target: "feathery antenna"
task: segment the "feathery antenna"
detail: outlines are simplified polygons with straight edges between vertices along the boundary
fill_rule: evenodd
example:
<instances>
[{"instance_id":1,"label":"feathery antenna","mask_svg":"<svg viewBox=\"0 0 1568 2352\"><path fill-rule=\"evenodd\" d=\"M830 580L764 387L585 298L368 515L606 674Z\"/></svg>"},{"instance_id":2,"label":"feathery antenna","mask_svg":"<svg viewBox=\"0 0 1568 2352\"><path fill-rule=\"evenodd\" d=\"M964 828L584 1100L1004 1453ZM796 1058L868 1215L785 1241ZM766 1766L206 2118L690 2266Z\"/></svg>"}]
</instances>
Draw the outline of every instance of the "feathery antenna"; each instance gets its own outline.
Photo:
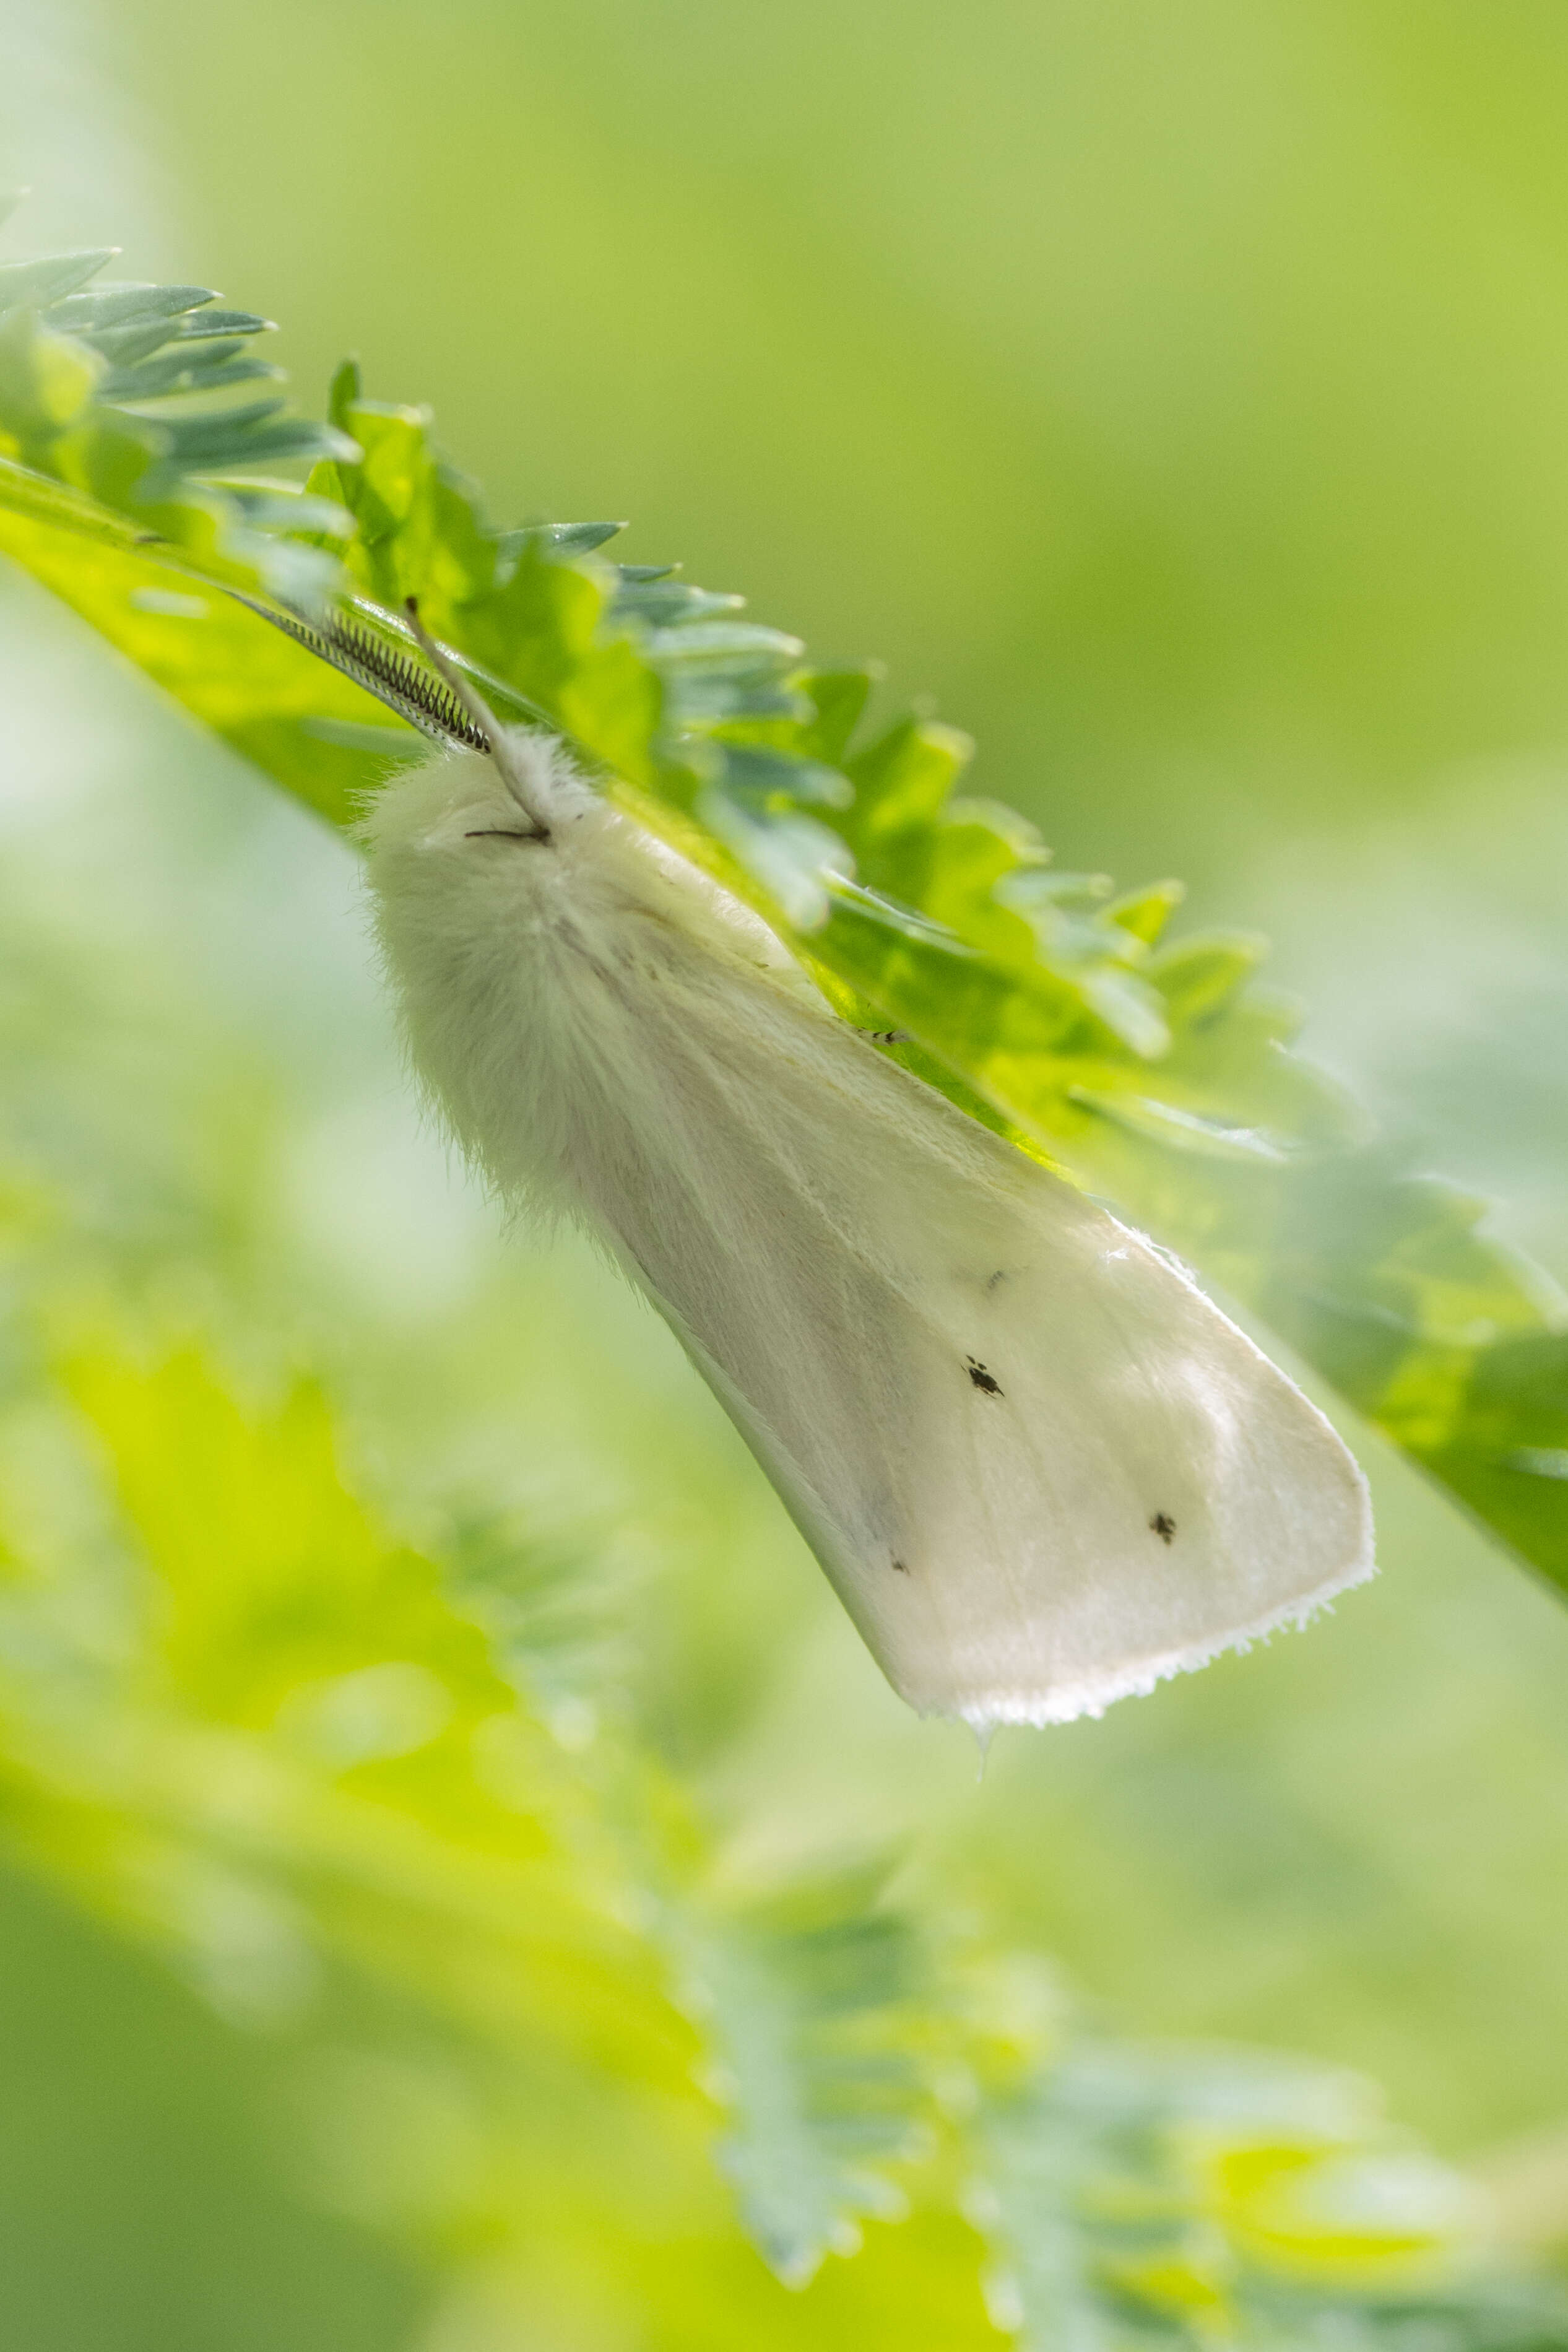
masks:
<instances>
[{"instance_id":1,"label":"feathery antenna","mask_svg":"<svg viewBox=\"0 0 1568 2352\"><path fill-rule=\"evenodd\" d=\"M528 782L514 748L517 738L509 739L473 685L453 665L427 632L421 619L415 596L405 599L405 608L419 647L463 711L484 749L489 751L507 787L538 839L549 840L549 826L528 797Z\"/></svg>"},{"instance_id":2,"label":"feathery antenna","mask_svg":"<svg viewBox=\"0 0 1568 2352\"><path fill-rule=\"evenodd\" d=\"M434 740L453 742L485 752L492 752L494 722L485 706L470 695L434 649L409 604L417 641L436 673L434 677L417 661L366 629L331 614L319 626L232 588L230 594L301 646L369 691L391 709Z\"/></svg>"}]
</instances>

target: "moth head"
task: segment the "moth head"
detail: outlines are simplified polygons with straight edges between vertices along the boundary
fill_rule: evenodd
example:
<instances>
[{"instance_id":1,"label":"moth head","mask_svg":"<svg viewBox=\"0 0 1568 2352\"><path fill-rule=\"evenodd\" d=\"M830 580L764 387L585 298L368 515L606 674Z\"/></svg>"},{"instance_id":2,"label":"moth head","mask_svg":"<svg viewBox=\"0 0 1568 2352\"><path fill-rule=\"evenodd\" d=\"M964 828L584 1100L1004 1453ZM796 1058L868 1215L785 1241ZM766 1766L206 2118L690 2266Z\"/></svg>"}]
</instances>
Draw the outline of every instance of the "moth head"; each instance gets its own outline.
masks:
<instances>
[{"instance_id":1,"label":"moth head","mask_svg":"<svg viewBox=\"0 0 1568 2352\"><path fill-rule=\"evenodd\" d=\"M424 628L415 597L406 599L408 621L429 670L414 666L377 633L335 614L317 623L233 588L234 598L359 684L425 734L483 757L506 798L505 823L486 824L464 838L497 837L548 844L556 826L574 822L601 805L599 795L578 769L564 741L547 728L507 726L497 719L478 691Z\"/></svg>"},{"instance_id":2,"label":"moth head","mask_svg":"<svg viewBox=\"0 0 1568 2352\"><path fill-rule=\"evenodd\" d=\"M497 835L547 845L562 827L573 824L598 804L599 796L580 773L561 739L544 729L506 727L490 720L490 760L507 804L507 816L493 829Z\"/></svg>"},{"instance_id":3,"label":"moth head","mask_svg":"<svg viewBox=\"0 0 1568 2352\"><path fill-rule=\"evenodd\" d=\"M548 840L553 814L552 761L548 748L553 740L535 730L505 728L496 718L473 685L446 657L423 625L415 596L406 599L406 611L420 648L480 735L521 821L516 831L518 838Z\"/></svg>"}]
</instances>

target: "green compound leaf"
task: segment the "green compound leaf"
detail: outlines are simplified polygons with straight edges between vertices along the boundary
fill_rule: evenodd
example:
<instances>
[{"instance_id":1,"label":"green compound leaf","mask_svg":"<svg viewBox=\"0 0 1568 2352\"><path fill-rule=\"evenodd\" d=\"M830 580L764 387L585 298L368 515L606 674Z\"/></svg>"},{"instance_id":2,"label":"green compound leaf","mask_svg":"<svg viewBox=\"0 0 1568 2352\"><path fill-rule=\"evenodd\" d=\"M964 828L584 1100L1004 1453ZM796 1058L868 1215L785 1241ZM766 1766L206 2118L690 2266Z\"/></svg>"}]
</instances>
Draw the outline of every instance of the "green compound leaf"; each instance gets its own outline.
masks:
<instances>
[{"instance_id":1,"label":"green compound leaf","mask_svg":"<svg viewBox=\"0 0 1568 2352\"><path fill-rule=\"evenodd\" d=\"M1516 2341L1557 2346L1568 2321L1554 2298L1496 2281L1477 2262L1482 2212L1473 2189L1387 2125L1370 2084L1299 2060L1241 2049L1078 2042L988 2107L980 2137L989 2157L975 2201L998 2258L989 2297L997 2318L1016 2332L1023 2352L1108 2352L1134 2344L1186 2352L1218 2342L1265 2345L1415 2340L1459 2347Z\"/></svg>"},{"instance_id":2,"label":"green compound leaf","mask_svg":"<svg viewBox=\"0 0 1568 2352\"><path fill-rule=\"evenodd\" d=\"M1550 1284L1485 1234L1481 1205L1393 1161L1340 1092L1291 1050L1295 1014L1256 983L1260 943L1223 934L1166 941L1180 887L1165 881L1118 897L1104 877L1057 874L1033 828L1004 806L961 796L967 739L919 715L866 732L870 671L814 669L798 639L741 618L742 599L687 587L667 566L613 563L614 522L496 529L434 442L426 411L365 399L351 363L333 382L329 422L312 425L269 398L207 409L179 404L255 378L258 316L215 310L204 288L89 287L107 254L13 264L0 278L0 544L199 717L290 792L341 824L421 741L409 727L223 593L235 587L306 614L333 604L397 636L407 596L506 716L541 717L568 733L623 804L756 903L794 943L847 1016L910 1033L900 1057L973 1113L1042 1151L1264 1319L1352 1404L1546 1577L1568 1589L1568 1328ZM314 459L305 484L245 469Z\"/></svg>"},{"instance_id":3,"label":"green compound leaf","mask_svg":"<svg viewBox=\"0 0 1568 2352\"><path fill-rule=\"evenodd\" d=\"M705 2028L710 2051L706 2084L732 2117L718 2159L736 2188L744 2221L770 2265L788 2286L807 2284L828 2254L859 2251L862 2219L903 2220L908 2201L892 2172L928 2151L935 2111L926 2021L934 1993L931 1957L912 1921L878 1901L883 1871L863 1869L824 1875L747 1905L688 1906L677 1922L691 2004Z\"/></svg>"},{"instance_id":4,"label":"green compound leaf","mask_svg":"<svg viewBox=\"0 0 1568 2352\"><path fill-rule=\"evenodd\" d=\"M321 678L321 665L221 592L235 588L310 611L341 582L329 534L349 518L301 495L298 483L253 470L352 454L338 429L288 415L279 399L213 406L204 397L279 375L248 349L268 322L253 313L216 309L211 290L195 286L89 285L111 255L98 251L0 267L0 549L43 581L206 724L326 816L349 822L356 792L387 773L387 760L417 752L421 740L346 677ZM381 754L344 749L343 728L375 729Z\"/></svg>"}]
</instances>

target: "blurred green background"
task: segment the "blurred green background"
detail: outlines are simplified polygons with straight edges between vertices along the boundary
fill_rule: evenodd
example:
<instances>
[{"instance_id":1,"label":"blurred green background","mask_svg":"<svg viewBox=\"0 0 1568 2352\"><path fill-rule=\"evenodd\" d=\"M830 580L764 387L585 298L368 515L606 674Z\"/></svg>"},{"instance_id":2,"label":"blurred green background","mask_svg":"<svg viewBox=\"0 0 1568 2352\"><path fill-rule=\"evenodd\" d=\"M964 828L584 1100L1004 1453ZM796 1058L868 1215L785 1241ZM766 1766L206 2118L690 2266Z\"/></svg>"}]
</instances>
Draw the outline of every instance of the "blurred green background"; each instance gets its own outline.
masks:
<instances>
[{"instance_id":1,"label":"blurred green background","mask_svg":"<svg viewBox=\"0 0 1568 2352\"><path fill-rule=\"evenodd\" d=\"M1270 930L1278 974L1311 1005L1308 1041L1440 1169L1498 1193L1500 1225L1568 1279L1568 18L1559 5L1008 0L750 8L692 0L196 8L187 0L16 7L0 16L0 177L35 189L7 249L121 243L125 276L203 280L285 322L275 351L312 407L346 348L382 397L425 400L502 517L630 515L629 559L673 559L830 656L875 653L981 742L974 784L1026 808L1070 866L1188 879L1194 914ZM666 1337L580 1248L506 1237L417 1124L369 962L350 853L184 722L28 583L0 578L0 1028L7 1140L70 1192L85 1281L108 1264L164 1318L216 1317L239 1354L324 1365L350 1419L356 1475L402 1508L468 1486L591 1538L624 1581L624 1672L641 1718L747 1859L897 1834L911 1878L1040 1946L1121 2026L1277 2042L1372 2072L1445 2152L1484 2152L1568 2120L1568 1615L1375 1449L1384 1578L1320 1626L1071 1730L1003 1736L981 1780L966 1735L904 1715L729 1430ZM0 1920L0 2257L12 2341L27 2352L501 2345L433 2301L420 2265L312 2200L290 2159L301 2029L227 2021L16 1868Z\"/></svg>"}]
</instances>

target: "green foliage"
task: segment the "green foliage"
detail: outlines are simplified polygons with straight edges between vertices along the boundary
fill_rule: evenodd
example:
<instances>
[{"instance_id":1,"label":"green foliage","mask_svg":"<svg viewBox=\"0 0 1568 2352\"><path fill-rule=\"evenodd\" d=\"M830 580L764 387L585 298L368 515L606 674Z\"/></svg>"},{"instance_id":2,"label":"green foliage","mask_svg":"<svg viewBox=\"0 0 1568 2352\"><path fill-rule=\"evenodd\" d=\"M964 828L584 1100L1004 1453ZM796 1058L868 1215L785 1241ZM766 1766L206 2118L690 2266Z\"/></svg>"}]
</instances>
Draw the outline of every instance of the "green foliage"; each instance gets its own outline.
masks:
<instances>
[{"instance_id":1,"label":"green foliage","mask_svg":"<svg viewBox=\"0 0 1568 2352\"><path fill-rule=\"evenodd\" d=\"M1291 1048L1295 1014L1254 984L1260 944L1236 936L1164 937L1180 887L1166 882L1117 898L1103 877L1056 874L1031 827L1005 808L960 796L967 739L925 717L867 727L870 672L814 670L797 639L738 618L742 600L686 586L669 567L614 564L603 551L618 524L495 529L434 443L426 412L364 399L354 367L339 372L325 425L291 418L279 402L207 402L261 366L247 352L258 318L211 310L204 289L84 288L109 257L89 253L12 266L0 315L0 544L275 780L340 824L420 739L365 693L220 592L238 586L299 611L337 601L399 643L407 595L504 710L541 715L570 734L631 809L759 903L845 1009L910 1031L909 1064L977 1115L1028 1139L1261 1317L1348 1401L1552 1580L1568 1585L1568 1344L1549 1285L1485 1236L1479 1203L1389 1162L1350 1105ZM287 457L316 460L305 487L245 474Z\"/></svg>"},{"instance_id":2,"label":"green foliage","mask_svg":"<svg viewBox=\"0 0 1568 2352\"><path fill-rule=\"evenodd\" d=\"M345 680L316 678L320 665L216 589L252 591L310 608L339 577L333 557L306 535L347 529L347 519L320 500L301 500L296 483L253 478L247 469L338 454L350 446L336 428L291 416L278 397L228 405L220 396L236 383L279 374L248 350L267 322L251 313L214 310L209 289L130 285L82 290L111 256L99 251L0 268L0 545L63 595L181 701L265 769L277 770L286 747L291 786L329 814L342 817L358 769L340 753L332 728L384 722L382 708Z\"/></svg>"},{"instance_id":3,"label":"green foliage","mask_svg":"<svg viewBox=\"0 0 1568 2352\"><path fill-rule=\"evenodd\" d=\"M345 1479L332 1405L311 1379L237 1380L199 1337L172 1342L120 1281L62 1287L51 1242L66 1210L39 1171L8 1193L3 1233L13 1335L0 1389L0 1817L10 1847L168 1961L232 2021L317 2037L299 2097L301 2140L317 2189L532 2329L546 2314L565 2342L861 2346L883 2331L940 2346L1288 2343L1419 2328L1460 2350L1490 2343L1522 2289L1500 2284L1464 2185L1389 2132L1364 2085L1281 2059L1087 2042L1040 1965L889 1895L883 1865L736 1876L696 1810L649 1753L560 1602L580 1576L523 1524L416 1547ZM1530 2306L1539 2352L1568 2342L1568 2319L1547 2299ZM564 1705L577 1672L598 1716Z\"/></svg>"},{"instance_id":4,"label":"green foliage","mask_svg":"<svg viewBox=\"0 0 1568 2352\"><path fill-rule=\"evenodd\" d=\"M1361 2082L1251 2052L1082 2044L1000 2106L990 2127L996 2173L988 2205L1000 2237L1014 2247L1007 2298L1028 2345L1084 2347L1125 2338L1176 2344L1215 2336L1249 2343L1290 2342L1329 2321L1356 2339L1407 2330L1489 2334L1501 2314L1498 2299L1431 2294L1432 2282L1477 2221L1476 2209L1458 2182L1387 2131ZM1523 2320L1551 2331L1550 2307L1542 2306Z\"/></svg>"},{"instance_id":5,"label":"green foliage","mask_svg":"<svg viewBox=\"0 0 1568 2352\"><path fill-rule=\"evenodd\" d=\"M935 1990L926 1954L909 1920L878 1903L877 1874L835 1874L695 1924L687 1932L692 1979L716 2064L711 2080L730 2104L735 2123L720 2150L720 2162L737 2186L743 2219L771 2265L787 2284L804 2284L828 2252L858 2252L860 2217L903 2220L907 2202L886 2169L918 2157L924 2148L923 2112L932 2104L928 2065L923 2063Z\"/></svg>"}]
</instances>

